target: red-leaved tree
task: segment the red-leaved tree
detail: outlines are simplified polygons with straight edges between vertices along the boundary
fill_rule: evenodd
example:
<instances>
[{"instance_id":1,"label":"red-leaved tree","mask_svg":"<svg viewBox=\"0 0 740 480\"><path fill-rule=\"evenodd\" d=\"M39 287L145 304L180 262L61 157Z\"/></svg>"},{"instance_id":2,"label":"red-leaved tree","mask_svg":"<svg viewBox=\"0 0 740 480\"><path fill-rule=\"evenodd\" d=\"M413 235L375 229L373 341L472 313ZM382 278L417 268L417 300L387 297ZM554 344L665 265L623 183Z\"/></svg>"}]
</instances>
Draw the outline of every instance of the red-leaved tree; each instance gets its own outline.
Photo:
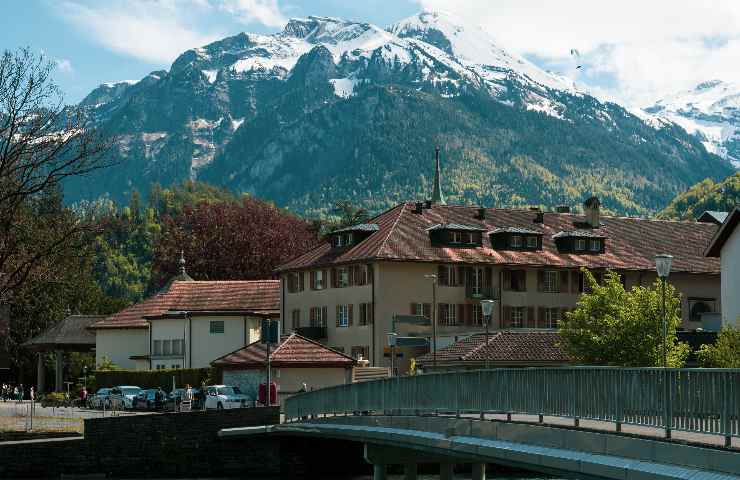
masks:
<instances>
[{"instance_id":1,"label":"red-leaved tree","mask_svg":"<svg viewBox=\"0 0 740 480\"><path fill-rule=\"evenodd\" d=\"M247 197L234 202L202 203L196 206L187 206L177 215L163 217L163 230L155 247L152 276L152 284L157 290L179 272L180 251L184 250L187 272L195 280L242 280L275 278L274 271L276 267L305 252L317 242L317 235L308 222L265 202Z\"/></svg>"}]
</instances>

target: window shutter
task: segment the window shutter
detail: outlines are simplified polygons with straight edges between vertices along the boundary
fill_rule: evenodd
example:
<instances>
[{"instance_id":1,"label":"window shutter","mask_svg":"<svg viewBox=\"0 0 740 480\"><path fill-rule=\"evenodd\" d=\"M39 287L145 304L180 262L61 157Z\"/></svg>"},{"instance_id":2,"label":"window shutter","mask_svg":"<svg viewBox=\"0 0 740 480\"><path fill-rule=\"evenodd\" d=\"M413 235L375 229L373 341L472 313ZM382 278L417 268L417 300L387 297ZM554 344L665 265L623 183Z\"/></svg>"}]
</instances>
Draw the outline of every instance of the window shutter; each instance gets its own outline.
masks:
<instances>
[{"instance_id":1,"label":"window shutter","mask_svg":"<svg viewBox=\"0 0 740 480\"><path fill-rule=\"evenodd\" d=\"M526 319L525 325L529 327L529 328L533 328L535 324L534 309L534 307L527 307L526 312Z\"/></svg>"},{"instance_id":2,"label":"window shutter","mask_svg":"<svg viewBox=\"0 0 740 480\"><path fill-rule=\"evenodd\" d=\"M349 266L347 271L348 277L348 286L352 287L355 283L355 276L356 266Z\"/></svg>"},{"instance_id":3,"label":"window shutter","mask_svg":"<svg viewBox=\"0 0 740 480\"><path fill-rule=\"evenodd\" d=\"M368 325L372 324L374 320L374 310L372 302L367 304L368 316Z\"/></svg>"},{"instance_id":4,"label":"window shutter","mask_svg":"<svg viewBox=\"0 0 740 480\"><path fill-rule=\"evenodd\" d=\"M445 325L447 320L447 304L441 303L438 306L438 324L443 325Z\"/></svg>"},{"instance_id":5,"label":"window shutter","mask_svg":"<svg viewBox=\"0 0 740 480\"><path fill-rule=\"evenodd\" d=\"M568 284L569 278L569 273L567 270L564 270L560 271L560 279L559 292L568 292L569 290Z\"/></svg>"},{"instance_id":6,"label":"window shutter","mask_svg":"<svg viewBox=\"0 0 740 480\"><path fill-rule=\"evenodd\" d=\"M575 271L571 271L570 278L571 276L570 289L571 293L579 293L579 272L580 271L576 270Z\"/></svg>"},{"instance_id":7,"label":"window shutter","mask_svg":"<svg viewBox=\"0 0 740 480\"><path fill-rule=\"evenodd\" d=\"M438 267L438 284L441 286L447 286L448 284L448 270L446 266L445 265L441 265L439 266Z\"/></svg>"},{"instance_id":8,"label":"window shutter","mask_svg":"<svg viewBox=\"0 0 740 480\"><path fill-rule=\"evenodd\" d=\"M485 267L484 280L484 286L488 288L492 287L493 285L493 269L490 267Z\"/></svg>"},{"instance_id":9,"label":"window shutter","mask_svg":"<svg viewBox=\"0 0 740 480\"><path fill-rule=\"evenodd\" d=\"M472 269L469 267L457 266L457 286L461 286L473 284L470 278L472 274Z\"/></svg>"},{"instance_id":10,"label":"window shutter","mask_svg":"<svg viewBox=\"0 0 740 480\"><path fill-rule=\"evenodd\" d=\"M416 315L420 314L417 312L417 305L415 302L411 302L410 305L410 314L412 315Z\"/></svg>"},{"instance_id":11,"label":"window shutter","mask_svg":"<svg viewBox=\"0 0 740 480\"><path fill-rule=\"evenodd\" d=\"M328 308L329 307L325 306L320 309L322 313L321 318L320 325L317 325L324 327L328 325Z\"/></svg>"},{"instance_id":12,"label":"window shutter","mask_svg":"<svg viewBox=\"0 0 740 480\"><path fill-rule=\"evenodd\" d=\"M349 304L348 307L348 326L352 326L353 324L353 304Z\"/></svg>"},{"instance_id":13,"label":"window shutter","mask_svg":"<svg viewBox=\"0 0 740 480\"><path fill-rule=\"evenodd\" d=\"M431 319L431 304L429 303L424 303L422 307L422 315L426 317L427 319Z\"/></svg>"},{"instance_id":14,"label":"window shutter","mask_svg":"<svg viewBox=\"0 0 740 480\"><path fill-rule=\"evenodd\" d=\"M466 308L465 304L458 304L457 307L457 316L456 320L458 325L466 325L467 323L466 312Z\"/></svg>"},{"instance_id":15,"label":"window shutter","mask_svg":"<svg viewBox=\"0 0 740 480\"><path fill-rule=\"evenodd\" d=\"M503 328L507 328L511 326L511 321L512 317L511 306L504 306L503 309Z\"/></svg>"},{"instance_id":16,"label":"window shutter","mask_svg":"<svg viewBox=\"0 0 740 480\"><path fill-rule=\"evenodd\" d=\"M538 292L542 292L544 291L545 277L545 271L543 270L538 270L537 275L538 281L537 286L538 284Z\"/></svg>"},{"instance_id":17,"label":"window shutter","mask_svg":"<svg viewBox=\"0 0 740 480\"><path fill-rule=\"evenodd\" d=\"M367 279L366 284L372 284L374 281L373 272L374 270L373 265L369 264L367 266Z\"/></svg>"},{"instance_id":18,"label":"window shutter","mask_svg":"<svg viewBox=\"0 0 740 480\"><path fill-rule=\"evenodd\" d=\"M545 308L543 307L539 307L538 312L538 316L536 324L539 328L543 328L547 327L546 322L545 324L546 319Z\"/></svg>"},{"instance_id":19,"label":"window shutter","mask_svg":"<svg viewBox=\"0 0 740 480\"><path fill-rule=\"evenodd\" d=\"M336 305L336 318L335 316L336 323L336 327L339 327L340 325L340 305Z\"/></svg>"},{"instance_id":20,"label":"window shutter","mask_svg":"<svg viewBox=\"0 0 740 480\"><path fill-rule=\"evenodd\" d=\"M472 325L473 323L473 305L471 304L466 304L465 307L465 324L468 325Z\"/></svg>"},{"instance_id":21,"label":"window shutter","mask_svg":"<svg viewBox=\"0 0 740 480\"><path fill-rule=\"evenodd\" d=\"M329 287L329 282L330 280L329 275L330 271L329 269L325 269L323 273L323 284L324 282L323 288L325 288L325 289Z\"/></svg>"},{"instance_id":22,"label":"window shutter","mask_svg":"<svg viewBox=\"0 0 740 480\"><path fill-rule=\"evenodd\" d=\"M338 269L332 267L331 272L331 287L336 289L339 285L339 274Z\"/></svg>"},{"instance_id":23,"label":"window shutter","mask_svg":"<svg viewBox=\"0 0 740 480\"><path fill-rule=\"evenodd\" d=\"M301 292L305 290L304 279L304 272L298 272L299 286L299 291L301 291Z\"/></svg>"},{"instance_id":24,"label":"window shutter","mask_svg":"<svg viewBox=\"0 0 740 480\"><path fill-rule=\"evenodd\" d=\"M471 267L465 267L462 271L464 274L464 285L468 286L472 286L473 284L473 268Z\"/></svg>"},{"instance_id":25,"label":"window shutter","mask_svg":"<svg viewBox=\"0 0 740 480\"><path fill-rule=\"evenodd\" d=\"M503 290L511 290L511 271L507 269L502 270L503 276Z\"/></svg>"},{"instance_id":26,"label":"window shutter","mask_svg":"<svg viewBox=\"0 0 740 480\"><path fill-rule=\"evenodd\" d=\"M315 273L314 271L310 271L309 274L309 287L311 290L315 290L316 289L315 280Z\"/></svg>"}]
</instances>

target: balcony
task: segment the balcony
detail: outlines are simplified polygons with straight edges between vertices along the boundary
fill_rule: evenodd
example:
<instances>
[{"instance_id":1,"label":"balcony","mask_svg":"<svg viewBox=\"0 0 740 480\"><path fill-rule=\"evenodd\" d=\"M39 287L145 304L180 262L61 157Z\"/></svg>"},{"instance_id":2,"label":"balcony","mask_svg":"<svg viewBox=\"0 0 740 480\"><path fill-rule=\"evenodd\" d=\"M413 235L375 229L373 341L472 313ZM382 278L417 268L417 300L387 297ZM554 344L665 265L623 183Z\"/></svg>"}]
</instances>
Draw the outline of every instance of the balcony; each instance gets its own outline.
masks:
<instances>
[{"instance_id":1,"label":"balcony","mask_svg":"<svg viewBox=\"0 0 740 480\"><path fill-rule=\"evenodd\" d=\"M323 326L312 326L308 327L299 327L295 329L295 332L304 337L316 341L328 338L327 337L327 327Z\"/></svg>"},{"instance_id":2,"label":"balcony","mask_svg":"<svg viewBox=\"0 0 740 480\"><path fill-rule=\"evenodd\" d=\"M466 285L466 299L474 299L478 300L483 299L500 299L500 291L498 287L490 286L470 285Z\"/></svg>"}]
</instances>

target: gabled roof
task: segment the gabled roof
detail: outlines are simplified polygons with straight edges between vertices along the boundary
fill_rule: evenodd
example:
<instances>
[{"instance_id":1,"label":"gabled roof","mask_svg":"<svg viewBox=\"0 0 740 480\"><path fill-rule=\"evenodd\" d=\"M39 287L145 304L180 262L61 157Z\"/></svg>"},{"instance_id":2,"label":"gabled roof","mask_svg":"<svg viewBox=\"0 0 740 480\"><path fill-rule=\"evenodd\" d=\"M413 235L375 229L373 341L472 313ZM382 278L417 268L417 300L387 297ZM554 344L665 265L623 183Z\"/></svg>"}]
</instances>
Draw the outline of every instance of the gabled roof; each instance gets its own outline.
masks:
<instances>
[{"instance_id":1,"label":"gabled roof","mask_svg":"<svg viewBox=\"0 0 740 480\"><path fill-rule=\"evenodd\" d=\"M487 360L492 362L525 364L530 363L536 364L549 363L563 364L568 362L568 357L563 349L559 345L560 339L558 331L520 330L505 330L490 333L487 345L484 334L475 334L437 351L437 362L449 363L454 362L483 362ZM432 362L433 356L429 353L417 359L418 364L428 364Z\"/></svg>"},{"instance_id":2,"label":"gabled roof","mask_svg":"<svg viewBox=\"0 0 740 480\"><path fill-rule=\"evenodd\" d=\"M53 348L60 349L91 348L95 346L95 334L89 330L89 327L96 322L105 318L105 315L70 315L65 318L50 328L24 343L24 347L40 350Z\"/></svg>"},{"instance_id":3,"label":"gabled roof","mask_svg":"<svg viewBox=\"0 0 740 480\"><path fill-rule=\"evenodd\" d=\"M115 328L148 328L147 318L164 316L169 312L232 312L262 314L280 312L280 282L276 280L256 280L254 281L173 281L167 290L154 295L98 322L89 327L94 329Z\"/></svg>"},{"instance_id":4,"label":"gabled roof","mask_svg":"<svg viewBox=\"0 0 740 480\"><path fill-rule=\"evenodd\" d=\"M356 362L353 358L319 343L294 333L287 336L283 336L278 346L271 351L270 355L271 365L276 368L329 367L344 367L348 368L354 366ZM211 362L211 366L227 368L264 368L266 361L266 345L259 342L255 342L221 357Z\"/></svg>"},{"instance_id":5,"label":"gabled roof","mask_svg":"<svg viewBox=\"0 0 740 480\"><path fill-rule=\"evenodd\" d=\"M364 224L359 224L347 227L333 231L332 233L357 232L355 231L368 232L374 232L379 230L379 226L376 224L362 223Z\"/></svg>"},{"instance_id":6,"label":"gabled roof","mask_svg":"<svg viewBox=\"0 0 740 480\"><path fill-rule=\"evenodd\" d=\"M728 216L728 212L718 211L704 211L697 219L698 222L709 222L717 224L722 224Z\"/></svg>"},{"instance_id":7,"label":"gabled roof","mask_svg":"<svg viewBox=\"0 0 740 480\"><path fill-rule=\"evenodd\" d=\"M736 206L727 216L723 223L717 231L706 250L705 255L708 257L719 257L723 246L732 234L737 226L740 222L740 207Z\"/></svg>"},{"instance_id":8,"label":"gabled roof","mask_svg":"<svg viewBox=\"0 0 740 480\"><path fill-rule=\"evenodd\" d=\"M584 255L559 251L552 236L562 231L585 230L585 216L566 213L544 212L541 223L534 223L539 213L526 209L486 209L485 219L477 219L479 208L474 206L434 205L416 214L414 203L402 203L370 220L379 226L379 231L352 247L340 250L331 248L329 243L323 243L306 253L281 266L278 271L296 270L352 263L380 261L405 261L447 263L456 263L545 266L568 268L609 268L621 270L655 271L654 256L659 253L668 253L674 256L672 272L720 274L719 260L704 257L704 251L717 229L716 225L709 223L671 221L600 215L600 227L588 230L593 234L608 237L609 243L605 252L598 255ZM474 226L489 231L501 226L540 230L543 234L542 251L526 251L494 250L488 236L484 235L482 246L474 248L461 248L433 245L427 229L435 225L450 223Z\"/></svg>"}]
</instances>

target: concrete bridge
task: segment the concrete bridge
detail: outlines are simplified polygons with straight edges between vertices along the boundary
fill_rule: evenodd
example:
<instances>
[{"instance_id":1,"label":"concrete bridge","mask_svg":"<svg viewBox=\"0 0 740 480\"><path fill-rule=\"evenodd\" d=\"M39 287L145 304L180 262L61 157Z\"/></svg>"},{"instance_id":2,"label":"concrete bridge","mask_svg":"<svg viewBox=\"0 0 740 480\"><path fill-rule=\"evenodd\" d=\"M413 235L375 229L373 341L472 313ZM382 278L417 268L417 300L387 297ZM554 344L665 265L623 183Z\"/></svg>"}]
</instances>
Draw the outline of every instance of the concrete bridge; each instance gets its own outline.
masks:
<instances>
[{"instance_id":1,"label":"concrete bridge","mask_svg":"<svg viewBox=\"0 0 740 480\"><path fill-rule=\"evenodd\" d=\"M219 433L223 438L268 434L340 439L365 444L365 459L374 465L374 478L385 479L388 465L404 465L407 480L416 478L418 464L440 463L440 478L452 478L452 464L472 463L473 479L485 479L486 464L507 465L545 473L585 479L645 479L740 480L740 370L579 368L504 369L424 375L333 387L302 394L287 400L285 408L286 423L271 426L224 429ZM337 453L327 452L327 462Z\"/></svg>"}]
</instances>

